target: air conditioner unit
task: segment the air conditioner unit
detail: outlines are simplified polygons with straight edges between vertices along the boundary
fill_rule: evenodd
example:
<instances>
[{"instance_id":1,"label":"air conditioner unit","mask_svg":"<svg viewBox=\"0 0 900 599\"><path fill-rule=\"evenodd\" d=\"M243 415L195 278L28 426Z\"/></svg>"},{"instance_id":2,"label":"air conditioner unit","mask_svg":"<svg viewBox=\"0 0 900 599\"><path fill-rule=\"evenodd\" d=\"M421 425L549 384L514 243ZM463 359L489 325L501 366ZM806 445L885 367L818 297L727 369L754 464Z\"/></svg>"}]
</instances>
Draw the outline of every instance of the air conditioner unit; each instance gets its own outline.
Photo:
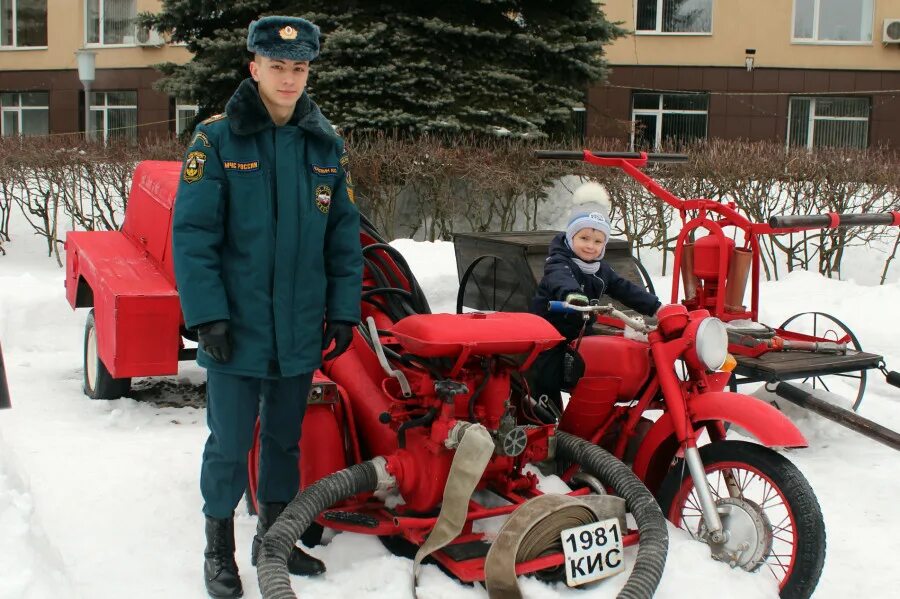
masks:
<instances>
[{"instance_id":1,"label":"air conditioner unit","mask_svg":"<svg viewBox=\"0 0 900 599\"><path fill-rule=\"evenodd\" d=\"M900 18L886 18L884 20L883 35L882 40L884 44L900 44Z\"/></svg>"},{"instance_id":2,"label":"air conditioner unit","mask_svg":"<svg viewBox=\"0 0 900 599\"><path fill-rule=\"evenodd\" d=\"M160 47L165 45L166 41L162 34L155 29L146 27L137 28L136 35L136 39L139 46Z\"/></svg>"}]
</instances>

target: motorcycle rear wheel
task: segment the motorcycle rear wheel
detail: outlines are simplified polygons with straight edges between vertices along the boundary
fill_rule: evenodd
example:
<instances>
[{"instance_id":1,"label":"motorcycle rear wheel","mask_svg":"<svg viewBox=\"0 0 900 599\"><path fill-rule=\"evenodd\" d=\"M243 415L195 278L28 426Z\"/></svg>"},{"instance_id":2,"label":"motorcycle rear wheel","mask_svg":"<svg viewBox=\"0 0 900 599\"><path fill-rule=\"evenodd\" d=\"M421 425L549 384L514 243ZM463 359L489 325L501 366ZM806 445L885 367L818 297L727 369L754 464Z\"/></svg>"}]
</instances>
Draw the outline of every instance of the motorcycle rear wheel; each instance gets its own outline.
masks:
<instances>
[{"instance_id":1,"label":"motorcycle rear wheel","mask_svg":"<svg viewBox=\"0 0 900 599\"><path fill-rule=\"evenodd\" d=\"M760 557L738 566L750 571L769 571L779 583L780 595L783 599L805 599L811 596L816 587L823 567L826 547L825 528L820 506L808 481L790 461L773 450L757 444L737 440L715 442L700 448L700 453L707 475L707 482L717 504L735 517L723 516L723 524L734 523L729 546L747 541L751 552L756 551ZM699 501L689 470L677 463L668 473L659 490L658 498L662 511L670 521L701 541L705 529ZM726 552L710 546L715 558L727 561ZM735 538L742 533L746 538Z\"/></svg>"}]
</instances>

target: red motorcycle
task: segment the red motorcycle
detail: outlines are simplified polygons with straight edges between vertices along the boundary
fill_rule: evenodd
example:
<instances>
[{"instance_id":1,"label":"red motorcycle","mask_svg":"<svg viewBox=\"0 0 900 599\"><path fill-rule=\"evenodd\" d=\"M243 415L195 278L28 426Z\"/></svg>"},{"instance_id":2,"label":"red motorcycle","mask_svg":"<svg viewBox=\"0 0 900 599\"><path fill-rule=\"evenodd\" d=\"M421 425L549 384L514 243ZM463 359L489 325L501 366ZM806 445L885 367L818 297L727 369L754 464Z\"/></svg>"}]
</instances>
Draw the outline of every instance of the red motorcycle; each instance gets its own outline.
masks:
<instances>
[{"instance_id":1,"label":"red motorcycle","mask_svg":"<svg viewBox=\"0 0 900 599\"><path fill-rule=\"evenodd\" d=\"M657 314L658 325L650 326L606 305L576 306L561 302L550 302L552 311L574 311L598 314L598 322L621 328L626 325L647 338L643 341L620 334L583 336L571 344L583 364L583 373L569 389L571 398L559 418L559 429L592 441L627 463L657 498L667 518L709 546L713 557L739 568L770 573L778 582L782 597L803 598L811 596L822 570L826 548L823 517L814 492L798 468L772 448L794 448L808 445L803 435L786 416L766 402L747 395L724 391L735 363L729 352L726 325L703 309L689 311L683 304L663 305ZM726 429L733 424L757 439L758 443L726 439ZM565 473L564 480L578 473L576 466Z\"/></svg>"}]
</instances>

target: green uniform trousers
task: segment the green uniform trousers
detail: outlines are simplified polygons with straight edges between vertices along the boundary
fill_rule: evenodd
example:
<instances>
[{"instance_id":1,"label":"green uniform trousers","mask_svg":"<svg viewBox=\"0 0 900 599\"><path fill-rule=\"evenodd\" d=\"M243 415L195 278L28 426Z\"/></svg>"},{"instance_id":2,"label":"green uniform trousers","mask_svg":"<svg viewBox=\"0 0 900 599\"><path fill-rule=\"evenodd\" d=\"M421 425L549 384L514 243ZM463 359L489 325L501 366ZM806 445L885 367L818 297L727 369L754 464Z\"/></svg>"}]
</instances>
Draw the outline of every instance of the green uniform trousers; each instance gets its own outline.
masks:
<instances>
[{"instance_id":1,"label":"green uniform trousers","mask_svg":"<svg viewBox=\"0 0 900 599\"><path fill-rule=\"evenodd\" d=\"M203 510L207 516L221 519L231 517L247 486L248 453L252 446L254 427L258 414L260 421L260 452L257 497L260 502L290 502L299 489L299 473L298 466L301 426L313 373L296 376L269 379L234 375L212 370L207 370L207 421L210 432L203 454L200 482L202 496L205 502Z\"/></svg>"}]
</instances>

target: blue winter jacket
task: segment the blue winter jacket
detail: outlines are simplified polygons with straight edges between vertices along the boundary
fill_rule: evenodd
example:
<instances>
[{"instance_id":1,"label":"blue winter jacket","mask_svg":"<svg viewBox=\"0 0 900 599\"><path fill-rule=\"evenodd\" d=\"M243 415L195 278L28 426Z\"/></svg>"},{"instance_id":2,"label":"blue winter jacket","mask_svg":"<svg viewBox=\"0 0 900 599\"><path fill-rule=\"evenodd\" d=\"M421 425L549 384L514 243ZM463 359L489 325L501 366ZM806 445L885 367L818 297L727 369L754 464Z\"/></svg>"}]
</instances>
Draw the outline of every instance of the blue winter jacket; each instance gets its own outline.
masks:
<instances>
[{"instance_id":1,"label":"blue winter jacket","mask_svg":"<svg viewBox=\"0 0 900 599\"><path fill-rule=\"evenodd\" d=\"M549 313L546 308L550 300L563 301L569 293L582 293L590 299L600 299L603 295L607 295L644 315L652 316L662 303L658 298L641 287L618 275L605 261L601 260L597 274L584 274L574 261L575 255L568 245L563 232L551 240L549 253L544 269L544 274L533 299L531 311L547 319L569 340L577 337L584 321L580 314L571 314Z\"/></svg>"}]
</instances>

